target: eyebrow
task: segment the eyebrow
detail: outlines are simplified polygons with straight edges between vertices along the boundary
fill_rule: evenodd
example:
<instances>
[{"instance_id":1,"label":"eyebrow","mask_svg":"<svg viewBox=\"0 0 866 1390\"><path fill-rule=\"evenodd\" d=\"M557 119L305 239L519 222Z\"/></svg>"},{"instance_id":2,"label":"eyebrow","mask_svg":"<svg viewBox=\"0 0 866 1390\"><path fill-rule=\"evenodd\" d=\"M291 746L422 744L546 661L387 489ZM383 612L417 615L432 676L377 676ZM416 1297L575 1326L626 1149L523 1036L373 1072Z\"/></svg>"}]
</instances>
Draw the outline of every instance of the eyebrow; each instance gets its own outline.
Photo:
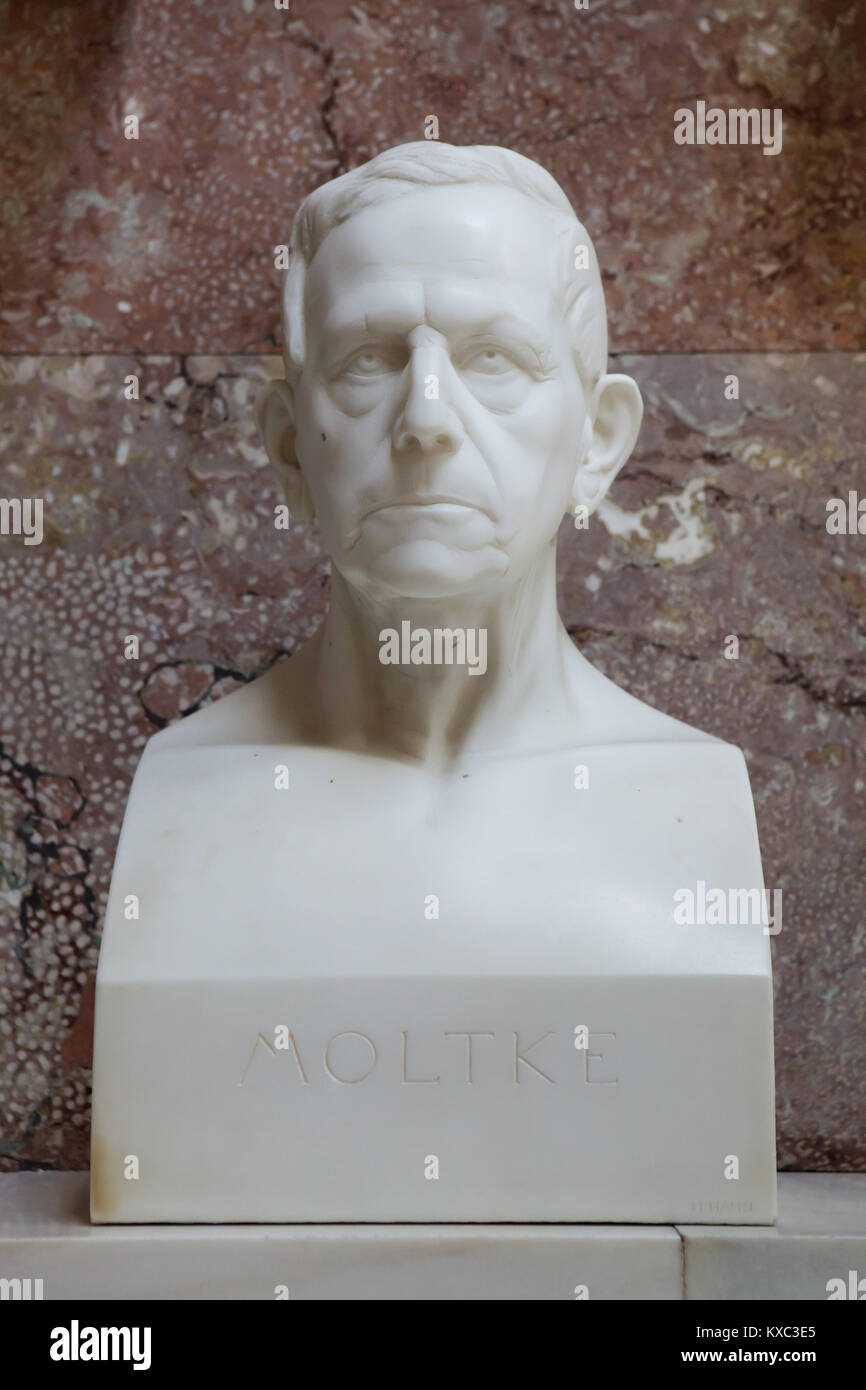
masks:
<instances>
[{"instance_id":1,"label":"eyebrow","mask_svg":"<svg viewBox=\"0 0 866 1390\"><path fill-rule=\"evenodd\" d=\"M555 369L549 337L539 334L537 329L518 316L507 313L494 313L486 317L476 320L467 336L482 338L486 335L503 340L528 351L534 362L539 375L550 375Z\"/></svg>"},{"instance_id":2,"label":"eyebrow","mask_svg":"<svg viewBox=\"0 0 866 1390\"><path fill-rule=\"evenodd\" d=\"M437 315L441 326L429 325L447 339L481 339L488 335L510 340L513 346L523 347L531 356L539 374L548 376L554 369L550 340L524 319L512 313L494 310L487 313L459 315L449 314L447 324L442 328L442 315ZM323 326L323 336L340 345L372 338L404 340L420 322L429 323L427 306L419 304L409 313L405 305L392 307L377 306L365 312L362 319L347 312L344 305ZM418 313L423 307L423 314L419 321Z\"/></svg>"}]
</instances>

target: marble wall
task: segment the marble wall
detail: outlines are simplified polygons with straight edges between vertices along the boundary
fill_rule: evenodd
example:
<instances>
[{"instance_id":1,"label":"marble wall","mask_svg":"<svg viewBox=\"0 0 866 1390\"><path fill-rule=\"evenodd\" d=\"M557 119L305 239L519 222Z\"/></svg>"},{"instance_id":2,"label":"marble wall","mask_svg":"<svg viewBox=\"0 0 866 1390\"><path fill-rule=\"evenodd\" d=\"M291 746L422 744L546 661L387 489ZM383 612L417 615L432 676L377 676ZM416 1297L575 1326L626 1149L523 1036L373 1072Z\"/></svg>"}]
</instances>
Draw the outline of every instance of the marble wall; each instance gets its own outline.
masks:
<instances>
[{"instance_id":1,"label":"marble wall","mask_svg":"<svg viewBox=\"0 0 866 1390\"><path fill-rule=\"evenodd\" d=\"M866 535L827 533L826 500L866 490L866 253L863 142L866 6L833 0L638 5L634 0L444 3L440 0L292 1L287 11L268 0L24 0L0 4L2 223L0 230L0 497L44 498L43 544L0 535L0 1167L86 1167L94 969L111 864L131 775L148 734L284 659L313 631L326 603L327 572L313 527L274 531L275 488L251 418L257 383L280 370L274 245L286 241L293 209L308 189L392 144L421 137L431 115L444 141L507 144L542 161L565 186L597 243L618 364L638 378L648 407L639 446L602 516L586 532L562 525L560 601L569 630L592 661L639 697L745 748L755 795L767 885L784 890L784 927L775 940L779 1162L786 1168L866 1169ZM783 150L675 144L674 110L697 103L781 109ZM140 660L125 660L123 638L141 633ZM124 399L127 375L140 377L140 399ZM123 138L127 116L138 116L139 140ZM723 655L728 634L741 640L736 661ZM729 375L739 377L739 399L724 396Z\"/></svg>"}]
</instances>

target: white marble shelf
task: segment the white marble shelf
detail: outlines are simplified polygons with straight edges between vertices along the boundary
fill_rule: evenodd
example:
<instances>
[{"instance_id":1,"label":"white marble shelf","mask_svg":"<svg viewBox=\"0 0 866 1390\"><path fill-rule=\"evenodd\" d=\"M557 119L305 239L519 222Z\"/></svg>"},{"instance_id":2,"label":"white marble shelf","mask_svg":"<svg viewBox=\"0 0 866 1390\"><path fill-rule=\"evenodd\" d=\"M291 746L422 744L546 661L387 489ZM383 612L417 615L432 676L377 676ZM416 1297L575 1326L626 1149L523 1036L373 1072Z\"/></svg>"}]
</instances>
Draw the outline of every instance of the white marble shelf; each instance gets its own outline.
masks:
<instances>
[{"instance_id":1,"label":"white marble shelf","mask_svg":"<svg viewBox=\"0 0 866 1390\"><path fill-rule=\"evenodd\" d=\"M864 1279L862 1294L866 1298L866 1174L780 1174L777 1227L594 1225L221 1225L91 1226L88 1217L88 1175L84 1173L0 1174L0 1280L41 1280L44 1299L274 1299L282 1285L291 1299L364 1300L575 1299L578 1286L586 1286L590 1300L769 1299L826 1300L829 1279ZM0 1284L0 1297L16 1293L16 1286Z\"/></svg>"}]
</instances>

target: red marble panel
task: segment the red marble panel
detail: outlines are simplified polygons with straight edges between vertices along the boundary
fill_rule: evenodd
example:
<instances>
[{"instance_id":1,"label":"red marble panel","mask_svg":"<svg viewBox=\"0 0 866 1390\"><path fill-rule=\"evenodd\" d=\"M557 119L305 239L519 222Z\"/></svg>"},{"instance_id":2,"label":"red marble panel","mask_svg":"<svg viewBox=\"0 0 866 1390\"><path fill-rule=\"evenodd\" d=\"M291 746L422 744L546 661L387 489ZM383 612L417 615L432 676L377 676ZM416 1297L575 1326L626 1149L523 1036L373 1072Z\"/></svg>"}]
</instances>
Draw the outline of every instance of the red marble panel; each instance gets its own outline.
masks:
<instances>
[{"instance_id":1,"label":"red marble panel","mask_svg":"<svg viewBox=\"0 0 866 1390\"><path fill-rule=\"evenodd\" d=\"M271 349L278 341L275 246L286 241L296 204L314 186L396 143L423 137L425 118L435 114L443 141L505 144L541 161L561 180L597 242L605 273L613 349L625 351L863 347L866 275L864 115L866 108L866 8L839 0L801 0L756 7L752 0L590 1L585 11L564 0L465 0L292 0L288 11L263 0L9 0L0 6L0 174L4 187L0 258L0 351L239 352ZM781 108L783 151L769 158L756 146L687 146L674 143L674 111L700 100L719 107ZM123 119L139 116L139 140L124 139Z\"/></svg>"}]
</instances>

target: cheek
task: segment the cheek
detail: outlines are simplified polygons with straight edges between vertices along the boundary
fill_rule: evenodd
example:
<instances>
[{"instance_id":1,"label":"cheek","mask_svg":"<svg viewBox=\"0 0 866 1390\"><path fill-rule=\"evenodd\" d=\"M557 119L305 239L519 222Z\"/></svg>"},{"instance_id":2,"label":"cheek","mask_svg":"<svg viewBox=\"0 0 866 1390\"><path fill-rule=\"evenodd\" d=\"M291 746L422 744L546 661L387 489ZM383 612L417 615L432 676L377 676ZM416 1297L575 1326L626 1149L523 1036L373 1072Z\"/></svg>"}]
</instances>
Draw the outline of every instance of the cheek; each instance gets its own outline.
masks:
<instances>
[{"instance_id":1,"label":"cheek","mask_svg":"<svg viewBox=\"0 0 866 1390\"><path fill-rule=\"evenodd\" d=\"M512 544L517 551L531 553L543 542L556 535L563 515L569 510L571 493L578 460L584 416L583 400L579 390L569 390L559 380L539 384L519 411L496 421L502 445L494 445L491 453L507 517L506 527L513 530Z\"/></svg>"},{"instance_id":2,"label":"cheek","mask_svg":"<svg viewBox=\"0 0 866 1390\"><path fill-rule=\"evenodd\" d=\"M335 403L325 388L314 386L296 395L296 451L313 500L326 548L332 553L338 553L348 529L353 525L366 501L375 502L383 471L387 470L391 443L384 410L373 412L362 419L350 418Z\"/></svg>"},{"instance_id":3,"label":"cheek","mask_svg":"<svg viewBox=\"0 0 866 1390\"><path fill-rule=\"evenodd\" d=\"M299 391L296 398L296 425L299 444L313 447L317 455L323 451L321 446L339 437L346 428L345 416L338 409L325 390L318 386L314 386L304 392Z\"/></svg>"},{"instance_id":4,"label":"cheek","mask_svg":"<svg viewBox=\"0 0 866 1390\"><path fill-rule=\"evenodd\" d=\"M296 454L312 496L320 526L324 533L330 529L330 520L339 509L339 500L345 490L339 484L341 462L346 452L344 437L346 423L321 391L314 389L296 393Z\"/></svg>"},{"instance_id":5,"label":"cheek","mask_svg":"<svg viewBox=\"0 0 866 1390\"><path fill-rule=\"evenodd\" d=\"M486 428L490 442L487 456L503 471L513 475L514 485L526 496L536 493L541 485L551 485L559 473L569 482L577 464L581 436L585 417L580 392L568 390L560 380L536 384L518 410L504 414L487 416Z\"/></svg>"},{"instance_id":6,"label":"cheek","mask_svg":"<svg viewBox=\"0 0 866 1390\"><path fill-rule=\"evenodd\" d=\"M298 395L296 425L299 448L311 445L316 459L321 454L335 457L345 449L352 449L357 459L359 438L370 439L387 433L387 392L362 389L359 394L364 398L356 402L357 408L347 409L347 401L322 385L316 385L308 391Z\"/></svg>"},{"instance_id":7,"label":"cheek","mask_svg":"<svg viewBox=\"0 0 866 1390\"><path fill-rule=\"evenodd\" d=\"M579 434L583 416L582 403L579 392L568 390L563 382L559 379L539 384L519 412L514 413L515 429L523 440L534 442L539 461L544 463L558 451L569 452L576 433Z\"/></svg>"},{"instance_id":8,"label":"cheek","mask_svg":"<svg viewBox=\"0 0 866 1390\"><path fill-rule=\"evenodd\" d=\"M335 409L343 416L353 420L363 417L381 415L382 409L390 403L400 378L390 374L367 381L355 381L344 379L331 384L325 396L331 409Z\"/></svg>"},{"instance_id":9,"label":"cheek","mask_svg":"<svg viewBox=\"0 0 866 1390\"><path fill-rule=\"evenodd\" d=\"M351 434L354 422L347 420L344 414L338 410L323 390L314 389L297 398L296 431L296 451L319 513L323 506L333 510L343 490L340 486L334 487L334 482L339 482L341 471L348 471Z\"/></svg>"}]
</instances>

